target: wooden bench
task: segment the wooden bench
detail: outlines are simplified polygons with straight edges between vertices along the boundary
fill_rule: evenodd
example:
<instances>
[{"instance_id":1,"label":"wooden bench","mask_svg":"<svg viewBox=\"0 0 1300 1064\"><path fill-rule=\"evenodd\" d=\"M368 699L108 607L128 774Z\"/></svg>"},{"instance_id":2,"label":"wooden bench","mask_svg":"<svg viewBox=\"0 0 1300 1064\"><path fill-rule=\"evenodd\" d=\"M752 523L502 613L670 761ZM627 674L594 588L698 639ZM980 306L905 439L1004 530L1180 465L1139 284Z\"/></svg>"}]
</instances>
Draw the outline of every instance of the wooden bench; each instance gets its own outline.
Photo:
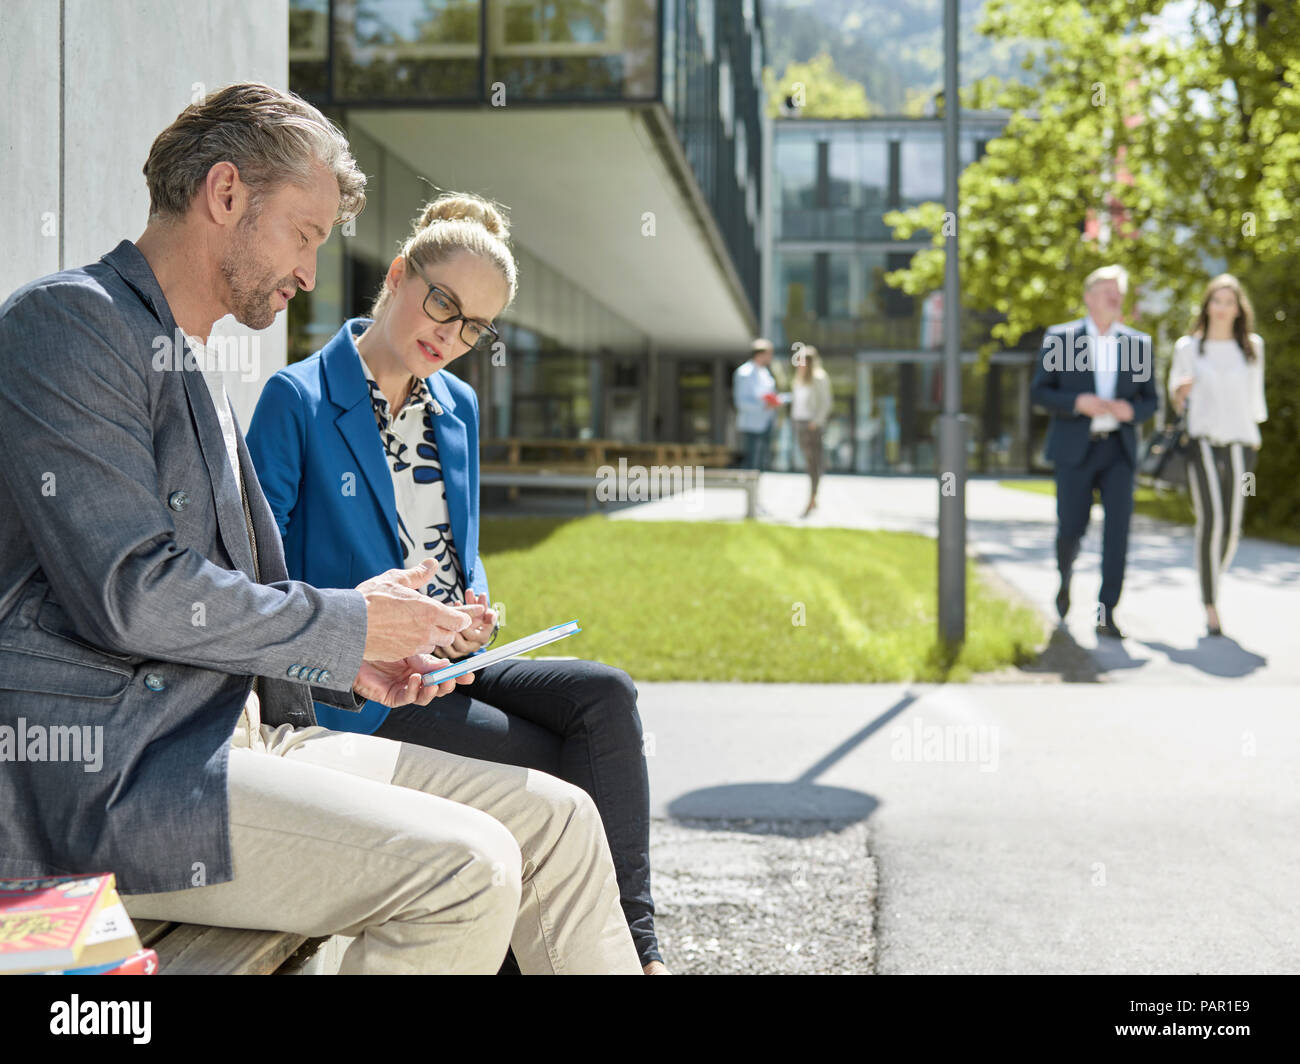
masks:
<instances>
[{"instance_id":1,"label":"wooden bench","mask_svg":"<svg viewBox=\"0 0 1300 1064\"><path fill-rule=\"evenodd\" d=\"M734 455L724 444L634 443L608 440L488 439L481 444L480 485L508 488L508 498L515 502L522 487L585 491L589 511L595 508L597 487L601 469L617 469L621 460L629 468L700 468L708 486L739 487L747 492L747 517L757 515L757 472L729 468Z\"/></svg>"},{"instance_id":2,"label":"wooden bench","mask_svg":"<svg viewBox=\"0 0 1300 1064\"><path fill-rule=\"evenodd\" d=\"M516 497L519 487L535 487L584 491L587 495L587 510L595 509L598 475L590 472L558 471L551 469L494 469L480 472L480 485L503 487L513 490L512 499ZM736 487L746 491L746 518L757 518L759 471L747 469L706 469L703 473L703 485L710 487Z\"/></svg>"},{"instance_id":3,"label":"wooden bench","mask_svg":"<svg viewBox=\"0 0 1300 1064\"><path fill-rule=\"evenodd\" d=\"M142 944L156 952L159 960L159 975L204 975L335 974L349 939L341 937L311 938L286 932L212 927L161 921L140 920L134 922Z\"/></svg>"}]
</instances>

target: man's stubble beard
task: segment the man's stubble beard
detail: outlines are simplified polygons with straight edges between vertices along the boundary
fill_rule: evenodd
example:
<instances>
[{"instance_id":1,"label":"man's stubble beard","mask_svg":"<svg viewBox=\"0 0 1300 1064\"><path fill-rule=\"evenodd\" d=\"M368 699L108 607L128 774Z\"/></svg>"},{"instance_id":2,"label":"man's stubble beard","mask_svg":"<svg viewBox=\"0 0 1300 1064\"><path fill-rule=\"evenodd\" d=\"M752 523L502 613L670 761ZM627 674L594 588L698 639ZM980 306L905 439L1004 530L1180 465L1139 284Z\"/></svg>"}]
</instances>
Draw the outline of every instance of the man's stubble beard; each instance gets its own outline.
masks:
<instances>
[{"instance_id":1,"label":"man's stubble beard","mask_svg":"<svg viewBox=\"0 0 1300 1064\"><path fill-rule=\"evenodd\" d=\"M241 222L236 230L234 240L220 264L220 271L230 290L230 312L240 324L255 330L265 329L274 322L277 312L270 300L279 286L297 290L297 283L254 280L254 275L260 273L253 228L251 222Z\"/></svg>"}]
</instances>

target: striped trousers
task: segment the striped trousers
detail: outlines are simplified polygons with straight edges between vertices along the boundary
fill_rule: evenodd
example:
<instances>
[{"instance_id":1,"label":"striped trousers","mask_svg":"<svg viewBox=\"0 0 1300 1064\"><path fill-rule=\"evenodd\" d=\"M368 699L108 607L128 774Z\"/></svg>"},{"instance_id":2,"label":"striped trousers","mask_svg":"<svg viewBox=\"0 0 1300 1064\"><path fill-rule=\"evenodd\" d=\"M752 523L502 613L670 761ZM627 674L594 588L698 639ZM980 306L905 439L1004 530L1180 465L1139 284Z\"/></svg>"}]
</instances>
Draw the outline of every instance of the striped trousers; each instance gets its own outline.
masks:
<instances>
[{"instance_id":1,"label":"striped trousers","mask_svg":"<svg viewBox=\"0 0 1300 1064\"><path fill-rule=\"evenodd\" d=\"M1228 569L1238 544L1245 501L1245 474L1254 470L1257 450L1240 443L1213 445L1205 437L1192 438L1188 459L1188 481L1195 514L1195 555L1202 598L1205 605L1215 605L1220 574Z\"/></svg>"}]
</instances>

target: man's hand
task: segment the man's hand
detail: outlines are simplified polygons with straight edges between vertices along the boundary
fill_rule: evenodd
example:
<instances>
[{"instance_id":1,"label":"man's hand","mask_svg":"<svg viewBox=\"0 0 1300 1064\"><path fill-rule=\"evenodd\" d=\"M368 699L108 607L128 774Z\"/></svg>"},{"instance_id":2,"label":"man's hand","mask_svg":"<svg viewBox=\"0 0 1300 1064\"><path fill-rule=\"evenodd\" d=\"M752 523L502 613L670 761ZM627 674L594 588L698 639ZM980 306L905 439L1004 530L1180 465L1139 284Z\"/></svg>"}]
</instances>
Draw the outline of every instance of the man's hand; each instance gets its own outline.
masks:
<instances>
[{"instance_id":1,"label":"man's hand","mask_svg":"<svg viewBox=\"0 0 1300 1064\"><path fill-rule=\"evenodd\" d=\"M352 688L362 697L392 707L410 704L427 705L435 698L449 693L459 684L473 683L474 673L469 673L436 685L422 686L422 678L425 673L446 667L446 662L430 655L412 655L402 660L390 662L364 661Z\"/></svg>"},{"instance_id":2,"label":"man's hand","mask_svg":"<svg viewBox=\"0 0 1300 1064\"><path fill-rule=\"evenodd\" d=\"M1126 400L1122 399L1106 400L1107 411L1119 421L1124 422L1132 421L1134 415L1133 406Z\"/></svg>"},{"instance_id":3,"label":"man's hand","mask_svg":"<svg viewBox=\"0 0 1300 1064\"><path fill-rule=\"evenodd\" d=\"M1109 402L1092 393L1081 393L1075 397L1074 408L1076 412L1088 417L1095 417L1109 412L1108 408Z\"/></svg>"},{"instance_id":4,"label":"man's hand","mask_svg":"<svg viewBox=\"0 0 1300 1064\"><path fill-rule=\"evenodd\" d=\"M495 612L490 606L487 594L480 597L471 589L465 591L465 606L456 606L452 608L460 610L476 606L482 607L482 613L467 627L458 632L451 643L434 651L439 656L450 659L459 659L475 652L488 643L491 638L497 619Z\"/></svg>"},{"instance_id":5,"label":"man's hand","mask_svg":"<svg viewBox=\"0 0 1300 1064\"><path fill-rule=\"evenodd\" d=\"M452 607L427 596L425 589L439 563L427 557L415 568L404 570L389 570L357 586L365 598L367 610L367 628L363 659L369 662L396 662L416 654L427 654L435 648L451 645L457 633L475 623L484 608L478 604Z\"/></svg>"}]
</instances>

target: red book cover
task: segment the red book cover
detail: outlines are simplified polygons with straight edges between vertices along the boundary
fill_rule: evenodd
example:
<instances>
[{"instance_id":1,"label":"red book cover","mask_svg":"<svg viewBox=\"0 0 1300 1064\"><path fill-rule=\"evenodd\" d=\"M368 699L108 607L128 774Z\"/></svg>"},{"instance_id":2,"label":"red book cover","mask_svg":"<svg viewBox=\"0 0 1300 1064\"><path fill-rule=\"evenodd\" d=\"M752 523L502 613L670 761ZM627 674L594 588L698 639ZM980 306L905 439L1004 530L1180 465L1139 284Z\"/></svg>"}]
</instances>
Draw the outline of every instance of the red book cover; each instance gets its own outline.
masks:
<instances>
[{"instance_id":1,"label":"red book cover","mask_svg":"<svg viewBox=\"0 0 1300 1064\"><path fill-rule=\"evenodd\" d=\"M67 966L76 962L82 946L105 907L119 903L113 874L20 880L0 880L0 971L18 971Z\"/></svg>"}]
</instances>

